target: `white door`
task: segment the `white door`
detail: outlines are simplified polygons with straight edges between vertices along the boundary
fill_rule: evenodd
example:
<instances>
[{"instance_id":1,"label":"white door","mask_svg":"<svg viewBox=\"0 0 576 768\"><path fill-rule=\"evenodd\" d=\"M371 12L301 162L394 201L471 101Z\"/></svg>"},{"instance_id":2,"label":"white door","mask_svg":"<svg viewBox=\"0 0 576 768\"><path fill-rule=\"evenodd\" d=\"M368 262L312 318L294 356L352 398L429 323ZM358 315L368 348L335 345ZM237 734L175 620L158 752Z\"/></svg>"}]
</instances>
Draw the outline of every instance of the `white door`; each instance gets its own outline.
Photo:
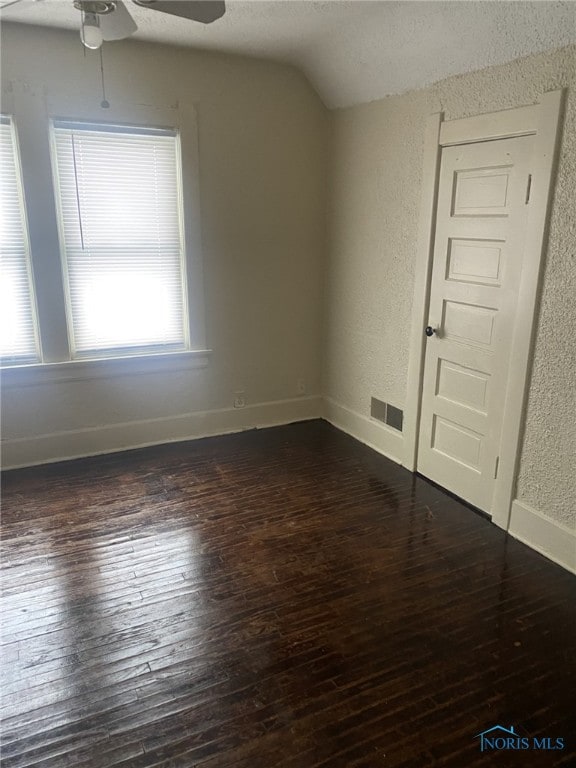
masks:
<instances>
[{"instance_id":1,"label":"white door","mask_svg":"<svg viewBox=\"0 0 576 768\"><path fill-rule=\"evenodd\" d=\"M419 472L483 510L490 512L498 461L504 403L509 371L509 358L522 266L529 185L528 164L534 137L527 136L444 148L442 152L436 218L436 227L425 360L417 468Z\"/></svg>"}]
</instances>

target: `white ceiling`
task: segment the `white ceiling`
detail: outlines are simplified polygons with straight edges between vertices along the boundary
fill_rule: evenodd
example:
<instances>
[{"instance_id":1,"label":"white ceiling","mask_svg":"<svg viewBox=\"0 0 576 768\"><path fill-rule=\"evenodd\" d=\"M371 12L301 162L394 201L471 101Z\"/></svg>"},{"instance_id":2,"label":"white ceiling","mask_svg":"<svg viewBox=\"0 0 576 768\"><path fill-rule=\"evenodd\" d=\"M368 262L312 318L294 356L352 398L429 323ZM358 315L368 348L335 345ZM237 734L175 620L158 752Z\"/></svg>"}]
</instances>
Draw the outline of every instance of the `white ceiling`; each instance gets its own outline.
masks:
<instances>
[{"instance_id":1,"label":"white ceiling","mask_svg":"<svg viewBox=\"0 0 576 768\"><path fill-rule=\"evenodd\" d=\"M250 0L228 0L226 16L207 26L139 7L126 0L126 4L139 26L135 39L245 54L292 63L301 68L329 107L349 106L424 86L441 79L576 42L576 3L572 0L561 2L513 2L485 0L422 0ZM78 28L79 14L70 0L24 0L2 12L3 20L67 28Z\"/></svg>"}]
</instances>

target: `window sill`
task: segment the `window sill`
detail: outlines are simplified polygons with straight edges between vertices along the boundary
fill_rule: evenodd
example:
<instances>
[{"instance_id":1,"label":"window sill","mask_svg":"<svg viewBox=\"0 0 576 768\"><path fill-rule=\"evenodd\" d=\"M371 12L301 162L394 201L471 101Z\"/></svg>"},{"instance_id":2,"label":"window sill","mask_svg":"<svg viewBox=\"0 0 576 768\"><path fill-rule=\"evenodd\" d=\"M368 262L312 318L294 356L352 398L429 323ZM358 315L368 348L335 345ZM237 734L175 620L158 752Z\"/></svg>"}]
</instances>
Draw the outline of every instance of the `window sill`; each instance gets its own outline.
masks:
<instances>
[{"instance_id":1,"label":"window sill","mask_svg":"<svg viewBox=\"0 0 576 768\"><path fill-rule=\"evenodd\" d=\"M212 350L189 350L185 351L124 357L76 360L50 363L9 366L0 369L2 388L30 386L63 382L146 374L160 374L178 371L184 371L206 367Z\"/></svg>"}]
</instances>

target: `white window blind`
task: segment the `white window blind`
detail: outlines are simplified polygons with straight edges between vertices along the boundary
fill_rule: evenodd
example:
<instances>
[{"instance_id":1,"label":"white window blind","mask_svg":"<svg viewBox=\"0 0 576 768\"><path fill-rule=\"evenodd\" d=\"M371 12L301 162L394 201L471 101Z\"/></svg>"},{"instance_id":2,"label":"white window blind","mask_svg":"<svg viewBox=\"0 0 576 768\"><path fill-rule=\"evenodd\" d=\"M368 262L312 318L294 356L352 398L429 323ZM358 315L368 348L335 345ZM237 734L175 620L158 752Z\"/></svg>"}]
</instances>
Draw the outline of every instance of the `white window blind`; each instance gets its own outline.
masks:
<instances>
[{"instance_id":1,"label":"white window blind","mask_svg":"<svg viewBox=\"0 0 576 768\"><path fill-rule=\"evenodd\" d=\"M69 321L73 355L77 357L133 354L186 348L183 244L181 222L179 142L175 131L53 121L53 142L68 298Z\"/></svg>"},{"instance_id":2,"label":"white window blind","mask_svg":"<svg viewBox=\"0 0 576 768\"><path fill-rule=\"evenodd\" d=\"M3 364L12 364L38 361L38 356L29 259L29 250L18 154L13 123L9 117L1 116L0 121L0 354Z\"/></svg>"}]
</instances>

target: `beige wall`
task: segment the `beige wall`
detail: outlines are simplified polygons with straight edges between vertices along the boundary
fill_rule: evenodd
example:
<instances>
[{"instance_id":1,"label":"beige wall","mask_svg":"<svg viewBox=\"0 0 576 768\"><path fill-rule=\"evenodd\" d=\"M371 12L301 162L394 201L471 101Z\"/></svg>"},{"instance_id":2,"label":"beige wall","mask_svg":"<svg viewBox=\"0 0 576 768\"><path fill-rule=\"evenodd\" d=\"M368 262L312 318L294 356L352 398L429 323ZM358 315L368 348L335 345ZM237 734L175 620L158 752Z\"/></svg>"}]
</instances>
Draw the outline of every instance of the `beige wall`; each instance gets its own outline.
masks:
<instances>
[{"instance_id":1,"label":"beige wall","mask_svg":"<svg viewBox=\"0 0 576 768\"><path fill-rule=\"evenodd\" d=\"M404 407L425 117L442 109L449 119L536 102L543 91L568 87L567 113L552 217L517 497L553 520L575 528L576 386L576 267L575 190L576 168L576 55L573 47L444 81L427 89L328 114L301 75L292 68L266 62L125 41L105 46L108 97L114 106L123 103L163 110L193 103L198 111L201 212L205 281L207 342L214 352L207 368L89 379L3 390L3 438L14 463L164 440L319 414L319 399L298 397L298 380L304 379L309 395L321 395L320 362L324 355L323 394L351 418L368 416L371 395ZM100 103L98 57L84 56L75 34L6 24L2 32L2 77L7 101L15 87L43 106L66 101L73 114L74 106ZM42 245L43 279L57 291L58 277L52 268L58 247L53 235ZM240 416L230 410L236 390L243 390L248 404L289 401ZM49 170L41 141L38 147L38 185L50 193ZM326 188L330 190L328 227L329 243L325 242ZM50 200L35 214L50 221ZM319 314L326 283L324 329ZM219 417L196 416L219 411Z\"/></svg>"},{"instance_id":2,"label":"beige wall","mask_svg":"<svg viewBox=\"0 0 576 768\"><path fill-rule=\"evenodd\" d=\"M538 102L541 92L567 87L567 109L544 279L517 495L524 503L555 520L576 529L576 311L576 48L570 47L552 53L525 58L509 64L446 80L428 88L333 113L329 286L327 292L325 394L357 415L368 416L371 395L403 408L406 396L408 353L425 120L428 114L444 110L446 120Z\"/></svg>"},{"instance_id":3,"label":"beige wall","mask_svg":"<svg viewBox=\"0 0 576 768\"><path fill-rule=\"evenodd\" d=\"M126 444L182 437L191 426L185 419L191 413L231 408L235 391L243 390L247 405L297 398L292 417L309 411L310 403L301 409L297 381L304 380L307 395L320 394L321 273L324 255L325 183L327 112L303 76L295 68L251 59L134 42L105 44L104 60L110 111L100 109L99 56L84 52L75 33L8 24L2 28L3 108L32 100L34 104L17 115L19 132L42 131L32 149L38 153L32 184L38 200L30 226L44 226L44 234L35 232L41 279L54 285L54 296L59 299L58 259L48 154L46 112L66 113L80 117L90 113L104 121L118 110L146 110L163 115L194 104L197 114L207 345L214 351L207 368L157 374L104 378L3 390L3 437L9 462L24 463L32 444L21 440L45 435L43 454L30 454L32 460L58 450L66 455L108 447L100 429L155 420L150 425L126 430ZM217 431L260 420L245 409L246 423L218 421ZM75 432L89 429L84 442ZM176 420L179 429L171 430L169 419Z\"/></svg>"}]
</instances>

